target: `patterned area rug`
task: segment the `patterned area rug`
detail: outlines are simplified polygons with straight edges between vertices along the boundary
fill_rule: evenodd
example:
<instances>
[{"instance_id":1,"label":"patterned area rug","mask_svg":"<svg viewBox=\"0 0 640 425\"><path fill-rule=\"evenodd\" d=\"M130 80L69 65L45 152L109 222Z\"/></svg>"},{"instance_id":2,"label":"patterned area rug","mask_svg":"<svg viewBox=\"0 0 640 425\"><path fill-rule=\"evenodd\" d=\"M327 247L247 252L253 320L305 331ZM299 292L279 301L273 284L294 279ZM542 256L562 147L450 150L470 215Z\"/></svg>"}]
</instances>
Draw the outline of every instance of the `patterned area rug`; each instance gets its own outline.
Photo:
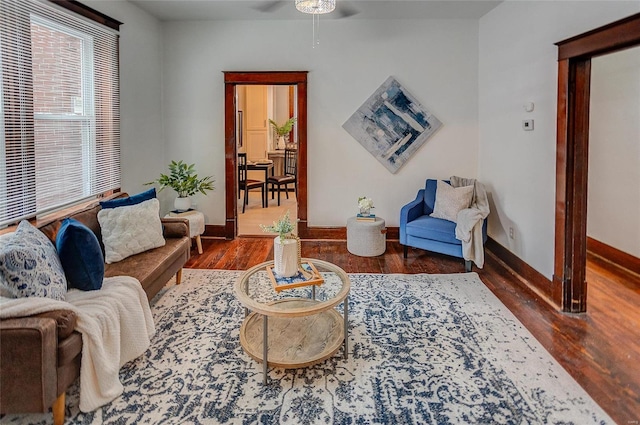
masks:
<instances>
[{"instance_id":1,"label":"patterned area rug","mask_svg":"<svg viewBox=\"0 0 640 425\"><path fill-rule=\"evenodd\" d=\"M78 412L77 385L67 395L67 423L96 424L108 423L225 424L594 424L614 423L485 286L475 273L448 275L387 275L351 274L349 360L342 359L342 349L332 358L318 365L298 370L269 369L269 385L262 386L262 367L245 354L239 343L239 330L244 310L235 299L232 287L241 272L224 271L184 270L182 285L166 288L151 304L158 331L145 355L123 367L120 374L126 390L115 401L89 414ZM2 422L50 424L50 415L6 416Z\"/></svg>"}]
</instances>

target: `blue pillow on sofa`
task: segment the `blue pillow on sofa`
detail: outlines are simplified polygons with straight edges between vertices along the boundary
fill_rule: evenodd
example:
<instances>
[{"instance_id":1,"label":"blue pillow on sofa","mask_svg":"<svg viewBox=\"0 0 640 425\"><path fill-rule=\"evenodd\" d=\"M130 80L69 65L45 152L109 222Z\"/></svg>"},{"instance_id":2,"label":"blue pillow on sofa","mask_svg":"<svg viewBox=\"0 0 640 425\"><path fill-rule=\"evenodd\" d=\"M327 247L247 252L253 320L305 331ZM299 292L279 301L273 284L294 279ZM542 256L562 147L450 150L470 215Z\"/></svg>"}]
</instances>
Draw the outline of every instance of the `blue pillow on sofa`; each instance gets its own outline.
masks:
<instances>
[{"instance_id":1,"label":"blue pillow on sofa","mask_svg":"<svg viewBox=\"0 0 640 425\"><path fill-rule=\"evenodd\" d=\"M106 201L101 201L100 204L103 209L115 208L125 206L130 206L139 204L150 199L156 198L156 191L155 187L148 190L135 195L123 198L119 198Z\"/></svg>"},{"instance_id":2,"label":"blue pillow on sofa","mask_svg":"<svg viewBox=\"0 0 640 425\"><path fill-rule=\"evenodd\" d=\"M87 291L100 289L104 278L104 257L96 235L87 226L72 218L64 219L56 237L56 248L66 276L69 287Z\"/></svg>"}]
</instances>

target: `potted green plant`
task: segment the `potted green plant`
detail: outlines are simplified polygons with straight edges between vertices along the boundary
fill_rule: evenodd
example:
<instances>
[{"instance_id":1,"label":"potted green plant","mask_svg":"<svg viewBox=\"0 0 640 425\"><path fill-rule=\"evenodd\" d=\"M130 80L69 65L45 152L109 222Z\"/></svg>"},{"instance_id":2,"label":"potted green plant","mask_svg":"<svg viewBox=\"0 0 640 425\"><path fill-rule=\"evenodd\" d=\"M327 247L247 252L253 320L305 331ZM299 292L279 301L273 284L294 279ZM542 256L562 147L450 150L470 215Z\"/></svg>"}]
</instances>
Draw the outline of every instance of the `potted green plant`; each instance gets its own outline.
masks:
<instances>
[{"instance_id":1,"label":"potted green plant","mask_svg":"<svg viewBox=\"0 0 640 425\"><path fill-rule=\"evenodd\" d=\"M286 144L285 141L285 136L289 135L292 130L294 124L297 118L291 117L280 127L274 120L270 119L269 120L270 123L278 136L278 149L284 149Z\"/></svg>"},{"instance_id":2,"label":"potted green plant","mask_svg":"<svg viewBox=\"0 0 640 425\"><path fill-rule=\"evenodd\" d=\"M290 220L288 209L286 213L271 225L260 225L263 231L269 233L278 233L278 235L274 240L274 270L277 275L284 277L290 277L295 275L298 270L298 246L299 240L296 236L292 234L294 227Z\"/></svg>"},{"instance_id":3,"label":"potted green plant","mask_svg":"<svg viewBox=\"0 0 640 425\"><path fill-rule=\"evenodd\" d=\"M160 191L166 187L170 187L177 192L178 196L175 201L174 206L177 211L188 211L191 205L191 196L199 192L206 195L206 192L214 190L214 181L212 176L207 176L200 179L195 171L195 164L188 165L181 160L176 162L172 160L169 166L170 174L160 174L159 178L151 182L145 183L147 186L156 183L160 185Z\"/></svg>"}]
</instances>

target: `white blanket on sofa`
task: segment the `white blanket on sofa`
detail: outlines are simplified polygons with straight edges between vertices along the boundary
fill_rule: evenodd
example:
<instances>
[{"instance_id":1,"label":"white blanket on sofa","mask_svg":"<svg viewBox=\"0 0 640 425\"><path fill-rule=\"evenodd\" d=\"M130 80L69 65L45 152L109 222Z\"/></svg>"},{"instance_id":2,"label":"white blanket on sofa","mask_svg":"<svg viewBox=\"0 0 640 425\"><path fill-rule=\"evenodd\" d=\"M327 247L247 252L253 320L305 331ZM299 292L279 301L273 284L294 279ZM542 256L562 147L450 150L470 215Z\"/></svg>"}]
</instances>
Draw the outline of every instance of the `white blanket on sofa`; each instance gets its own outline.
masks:
<instances>
[{"instance_id":1,"label":"white blanket on sofa","mask_svg":"<svg viewBox=\"0 0 640 425\"><path fill-rule=\"evenodd\" d=\"M80 410L84 412L92 411L118 397L124 389L119 379L119 370L121 366L144 353L149 346L151 337L156 333L146 294L137 279L127 276L104 278L102 289L95 291L70 290L67 294L66 302L43 298L0 298L0 318L22 317L58 309L74 310L78 316L76 328L82 335L83 344L80 377Z\"/></svg>"},{"instance_id":2,"label":"white blanket on sofa","mask_svg":"<svg viewBox=\"0 0 640 425\"><path fill-rule=\"evenodd\" d=\"M450 180L452 187L460 187L473 185L474 189L470 207L460 211L457 216L457 223L455 231L456 236L462 243L462 248L463 258L468 261L473 261L478 268L483 268L484 262L484 247L482 229L483 225L483 221L488 215L490 211L486 190L483 184L474 179L451 176Z\"/></svg>"}]
</instances>

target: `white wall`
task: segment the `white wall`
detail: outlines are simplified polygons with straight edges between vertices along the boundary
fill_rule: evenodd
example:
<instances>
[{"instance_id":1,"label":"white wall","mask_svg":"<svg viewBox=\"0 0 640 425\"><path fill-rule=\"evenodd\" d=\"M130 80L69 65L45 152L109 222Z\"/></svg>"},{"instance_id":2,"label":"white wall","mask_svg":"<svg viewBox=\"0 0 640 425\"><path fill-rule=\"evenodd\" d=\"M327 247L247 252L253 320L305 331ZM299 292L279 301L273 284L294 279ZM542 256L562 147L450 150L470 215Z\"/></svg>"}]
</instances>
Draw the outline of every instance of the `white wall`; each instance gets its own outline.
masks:
<instances>
[{"instance_id":1,"label":"white wall","mask_svg":"<svg viewBox=\"0 0 640 425\"><path fill-rule=\"evenodd\" d=\"M145 188L141 184L160 175L171 158L195 162L199 173L216 176L216 192L195 198L210 224L224 224L224 193L223 70L309 70L309 223L313 226L344 226L345 219L354 213L357 196L368 195L376 201L376 213L386 219L389 226L397 226L400 207L414 197L426 177L444 178L454 175L477 177L487 184L492 202L489 231L491 236L550 279L553 267L555 176L555 144L557 56L556 42L640 11L639 2L594 1L586 2L505 2L478 21L468 20L322 20L321 46L311 49L311 21L249 21L161 23L132 4L120 1L89 1L89 5L125 23L121 29L121 88L123 188L131 193ZM396 175L392 175L341 128L342 124L389 75L393 75L445 124ZM523 132L520 122L526 118L535 118L535 131ZM535 112L525 113L521 107L527 101L536 102ZM163 193L163 206L166 211L174 194ZM508 238L508 227L514 227L515 239Z\"/></svg>"},{"instance_id":2,"label":"white wall","mask_svg":"<svg viewBox=\"0 0 640 425\"><path fill-rule=\"evenodd\" d=\"M120 28L120 89L122 186L123 190L132 194L148 189L143 183L153 180L162 172L168 171L166 158L164 154L164 142L162 125L162 25L158 20L136 6L124 1L103 1L85 1L88 6L124 23ZM164 203L173 202L174 195L168 188L159 196Z\"/></svg>"},{"instance_id":3,"label":"white wall","mask_svg":"<svg viewBox=\"0 0 640 425\"><path fill-rule=\"evenodd\" d=\"M592 59L591 91L590 96L590 115L588 205L588 219L587 234L592 238L640 258L640 47L630 49Z\"/></svg>"},{"instance_id":4,"label":"white wall","mask_svg":"<svg viewBox=\"0 0 640 425\"><path fill-rule=\"evenodd\" d=\"M554 240L556 119L557 85L557 48L554 43L640 11L640 2L592 1L577 2L563 1L515 1L503 3L480 19L479 28L479 173L479 178L487 184L491 193L492 211L489 221L489 235L527 263L551 280L553 270ZM521 126L522 119L535 119L534 131L524 132ZM527 114L521 106L526 102L535 102L535 110ZM514 230L514 239L509 238L508 231L511 226Z\"/></svg>"},{"instance_id":5,"label":"white wall","mask_svg":"<svg viewBox=\"0 0 640 425\"><path fill-rule=\"evenodd\" d=\"M309 222L310 226L344 226L347 218L356 212L358 197L365 195L374 199L377 215L386 218L387 225L399 226L399 208L413 199L427 177L446 178L452 175L475 177L477 172L478 128L477 108L478 96L478 22L474 20L401 20L391 21L343 20L321 20L320 47L311 47L312 26L310 17L301 21L242 21L170 22L164 24L164 119L168 159L182 159L195 163L198 172L215 175L217 190L207 196L197 196L198 208L204 212L208 224L224 224L224 96L223 71L308 70L308 164ZM391 174L340 126L391 74L445 124L397 174Z\"/></svg>"}]
</instances>

